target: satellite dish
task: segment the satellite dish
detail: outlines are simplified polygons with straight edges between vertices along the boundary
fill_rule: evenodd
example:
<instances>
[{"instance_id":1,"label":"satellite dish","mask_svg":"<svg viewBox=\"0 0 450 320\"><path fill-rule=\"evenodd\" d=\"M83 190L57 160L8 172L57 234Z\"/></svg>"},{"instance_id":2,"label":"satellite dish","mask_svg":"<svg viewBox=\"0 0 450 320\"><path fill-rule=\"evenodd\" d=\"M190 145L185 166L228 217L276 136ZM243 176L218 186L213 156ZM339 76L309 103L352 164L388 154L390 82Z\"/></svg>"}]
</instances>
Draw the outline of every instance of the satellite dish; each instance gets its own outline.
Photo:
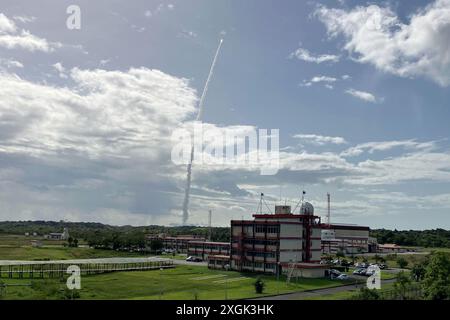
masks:
<instances>
[{"instance_id":1,"label":"satellite dish","mask_svg":"<svg viewBox=\"0 0 450 320\"><path fill-rule=\"evenodd\" d=\"M302 215L313 215L314 213L314 208L312 204L308 202L303 202L301 206L300 211Z\"/></svg>"}]
</instances>

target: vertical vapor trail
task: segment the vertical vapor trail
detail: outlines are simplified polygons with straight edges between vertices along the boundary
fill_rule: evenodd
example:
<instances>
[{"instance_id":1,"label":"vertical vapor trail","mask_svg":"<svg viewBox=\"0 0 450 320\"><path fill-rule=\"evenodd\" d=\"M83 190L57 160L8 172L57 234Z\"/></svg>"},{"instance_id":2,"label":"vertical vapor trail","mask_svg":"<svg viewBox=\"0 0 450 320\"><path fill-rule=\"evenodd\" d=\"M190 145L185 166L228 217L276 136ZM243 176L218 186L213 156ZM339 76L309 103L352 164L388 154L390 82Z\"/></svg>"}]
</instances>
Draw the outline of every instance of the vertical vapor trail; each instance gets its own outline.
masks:
<instances>
[{"instance_id":1,"label":"vertical vapor trail","mask_svg":"<svg viewBox=\"0 0 450 320\"><path fill-rule=\"evenodd\" d=\"M183 209L182 224L186 225L189 215L189 202L191 185L192 173L192 166L194 158L194 141L192 141L190 159L189 163L187 166L187 178L185 191L185 195L183 203ZM200 99L199 104L199 110L197 116L196 121L200 121L202 117L204 108L203 106L206 95L210 81L212 77L214 68L224 39L220 39L219 45L215 54L208 76Z\"/></svg>"}]
</instances>

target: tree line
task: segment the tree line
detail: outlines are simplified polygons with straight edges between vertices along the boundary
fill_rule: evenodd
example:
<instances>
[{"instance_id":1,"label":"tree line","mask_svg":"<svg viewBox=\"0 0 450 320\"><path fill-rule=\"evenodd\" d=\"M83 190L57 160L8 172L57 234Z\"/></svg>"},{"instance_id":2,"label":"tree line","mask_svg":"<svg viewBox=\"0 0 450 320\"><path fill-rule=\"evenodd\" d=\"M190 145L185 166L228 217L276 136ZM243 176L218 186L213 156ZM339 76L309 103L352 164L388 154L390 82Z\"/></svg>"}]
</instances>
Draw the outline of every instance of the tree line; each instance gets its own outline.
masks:
<instances>
[{"instance_id":1,"label":"tree line","mask_svg":"<svg viewBox=\"0 0 450 320\"><path fill-rule=\"evenodd\" d=\"M393 243L399 245L408 246L431 247L450 247L450 231L443 229L425 230L421 231L413 230L406 230L402 231L396 230L376 229L370 231L370 236L377 238L378 243Z\"/></svg>"},{"instance_id":2,"label":"tree line","mask_svg":"<svg viewBox=\"0 0 450 320\"><path fill-rule=\"evenodd\" d=\"M125 243L132 242L137 245L142 244L142 234L157 234L164 233L170 236L185 235L187 234L208 237L209 228L201 226L159 226L155 225L145 226L113 226L100 223L83 222L45 221L4 221L0 223L0 234L13 234L36 233L41 236L52 232L62 232L63 228L67 227L71 236L75 238L98 243L108 243L112 246L116 246L118 242ZM425 230L398 230L376 229L369 232L371 236L377 238L379 243L394 243L398 245L409 246L434 247L450 247L450 230L441 229ZM230 241L230 227L213 227L212 232L211 240L214 241L226 242Z\"/></svg>"}]
</instances>

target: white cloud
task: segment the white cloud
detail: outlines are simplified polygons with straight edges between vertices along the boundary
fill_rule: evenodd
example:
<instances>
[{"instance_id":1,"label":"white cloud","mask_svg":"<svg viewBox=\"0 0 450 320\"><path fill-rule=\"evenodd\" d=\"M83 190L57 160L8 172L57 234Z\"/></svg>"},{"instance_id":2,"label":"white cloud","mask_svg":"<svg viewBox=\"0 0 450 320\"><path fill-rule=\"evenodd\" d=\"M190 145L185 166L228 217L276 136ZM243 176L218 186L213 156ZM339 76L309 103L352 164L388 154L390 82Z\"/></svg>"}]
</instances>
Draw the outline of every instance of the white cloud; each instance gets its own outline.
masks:
<instances>
[{"instance_id":1,"label":"white cloud","mask_svg":"<svg viewBox=\"0 0 450 320\"><path fill-rule=\"evenodd\" d=\"M302 48L298 48L297 50L290 55L290 57L295 57L300 60L306 61L307 62L311 62L319 64L321 63L328 62L334 63L338 62L340 57L335 55L328 54L324 54L315 56L311 54L308 50Z\"/></svg>"},{"instance_id":2,"label":"white cloud","mask_svg":"<svg viewBox=\"0 0 450 320\"><path fill-rule=\"evenodd\" d=\"M32 16L28 16L22 15L24 16L14 16L12 17L13 19L22 23L27 23L34 22L36 19L36 17Z\"/></svg>"},{"instance_id":3,"label":"white cloud","mask_svg":"<svg viewBox=\"0 0 450 320\"><path fill-rule=\"evenodd\" d=\"M403 23L390 7L381 7L377 5L357 6L351 10L337 9L332 9L322 6L317 9L316 14L326 26L329 34L333 37L343 35L347 41L343 48L351 54L356 54L355 59L362 63L369 63L383 71L404 77L410 77L423 76L431 79L442 86L450 86L450 48L448 40L450 36L450 0L437 0L410 16L407 23Z\"/></svg>"},{"instance_id":4,"label":"white cloud","mask_svg":"<svg viewBox=\"0 0 450 320\"><path fill-rule=\"evenodd\" d=\"M2 13L0 13L0 35L3 34L8 33L12 33L16 32L16 28L17 30L15 23L7 17Z\"/></svg>"},{"instance_id":5,"label":"white cloud","mask_svg":"<svg viewBox=\"0 0 450 320\"><path fill-rule=\"evenodd\" d=\"M0 58L0 65L3 65L7 67L8 68L22 68L25 66L22 63L16 60L10 59L4 59Z\"/></svg>"},{"instance_id":6,"label":"white cloud","mask_svg":"<svg viewBox=\"0 0 450 320\"><path fill-rule=\"evenodd\" d=\"M48 42L46 39L37 37L26 30L18 30L14 22L7 17L2 13L0 13L0 46L10 49L14 49L18 48L25 49L31 51L39 51L50 52L57 48L60 48L63 44L55 42L56 43Z\"/></svg>"},{"instance_id":7,"label":"white cloud","mask_svg":"<svg viewBox=\"0 0 450 320\"><path fill-rule=\"evenodd\" d=\"M356 90L352 88L349 89L345 91L345 92L350 95L359 99L363 100L367 102L375 103L381 100L379 99L377 99L372 93L361 91Z\"/></svg>"},{"instance_id":8,"label":"white cloud","mask_svg":"<svg viewBox=\"0 0 450 320\"><path fill-rule=\"evenodd\" d=\"M402 148L407 150L426 151L433 151L436 147L436 141L424 142L418 142L414 140L395 140L393 141L369 142L367 143L359 144L346 150L341 153L341 156L348 157L354 156L358 156L365 152L372 154L379 151L387 151L391 150L395 148Z\"/></svg>"},{"instance_id":9,"label":"white cloud","mask_svg":"<svg viewBox=\"0 0 450 320\"><path fill-rule=\"evenodd\" d=\"M304 142L316 145L335 144L346 144L347 142L344 138L340 137L335 137L327 136L312 134L297 134L292 137L299 139Z\"/></svg>"},{"instance_id":10,"label":"white cloud","mask_svg":"<svg viewBox=\"0 0 450 320\"><path fill-rule=\"evenodd\" d=\"M187 80L174 77L157 70L141 68L124 71L84 70L75 68L68 73L75 87L71 88L34 83L11 74L0 73L1 88L0 93L0 150L3 171L8 173L0 183L0 196L5 212L13 212L15 218L45 218L53 220L66 217L78 220L99 221L105 212L122 212L122 220L112 215L108 221L120 223L125 217L142 223L144 218L159 217L166 215L172 207L172 197L163 195L164 190L177 191L177 177L174 172L184 172L185 168L177 168L170 162L171 132L182 125L194 112L197 99L195 91L189 87ZM56 64L55 69L64 70L62 64Z\"/></svg>"},{"instance_id":11,"label":"white cloud","mask_svg":"<svg viewBox=\"0 0 450 320\"><path fill-rule=\"evenodd\" d=\"M65 74L66 70L60 62L56 63L52 65L56 71L58 71L59 76L62 78L67 78L67 75Z\"/></svg>"},{"instance_id":12,"label":"white cloud","mask_svg":"<svg viewBox=\"0 0 450 320\"><path fill-rule=\"evenodd\" d=\"M313 85L314 84L320 83L324 83L325 84L324 86L329 89L333 89L333 86L330 84L338 81L338 79L333 77L325 76L315 76L309 80L305 80L301 83L299 85L303 87L309 87Z\"/></svg>"},{"instance_id":13,"label":"white cloud","mask_svg":"<svg viewBox=\"0 0 450 320\"><path fill-rule=\"evenodd\" d=\"M336 78L327 76L314 76L310 81L314 83L324 82L333 83L331 82L336 82L337 80Z\"/></svg>"}]
</instances>

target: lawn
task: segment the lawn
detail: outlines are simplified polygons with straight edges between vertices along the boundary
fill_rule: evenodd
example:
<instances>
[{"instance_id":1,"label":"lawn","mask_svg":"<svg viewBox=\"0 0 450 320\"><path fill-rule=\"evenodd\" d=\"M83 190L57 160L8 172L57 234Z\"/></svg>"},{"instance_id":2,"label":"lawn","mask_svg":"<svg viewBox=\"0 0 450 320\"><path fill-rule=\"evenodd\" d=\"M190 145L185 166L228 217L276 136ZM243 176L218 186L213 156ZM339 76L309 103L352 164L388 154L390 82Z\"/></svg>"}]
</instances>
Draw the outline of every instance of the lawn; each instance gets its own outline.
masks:
<instances>
[{"instance_id":1,"label":"lawn","mask_svg":"<svg viewBox=\"0 0 450 320\"><path fill-rule=\"evenodd\" d=\"M214 299L241 299L262 296L255 293L254 283L258 275L254 274L246 274L232 271L228 272L208 269L200 266L186 266L182 265L172 269L134 272L120 272L83 277L81 281L82 288L80 294L80 299L148 299L153 300L162 299L166 300L191 299L209 300ZM263 295L270 295L337 286L346 283L341 281L322 279L293 279L290 284L286 284L286 279L282 276L278 282L274 276L261 276L266 285ZM64 283L56 280L34 280L34 287L12 286L7 288L6 299L43 299L48 298L53 299L58 298L57 291L64 288ZM8 284L31 284L29 279L17 280L1 279Z\"/></svg>"},{"instance_id":2,"label":"lawn","mask_svg":"<svg viewBox=\"0 0 450 320\"><path fill-rule=\"evenodd\" d=\"M41 241L44 246L60 246L68 242L61 240L52 240L44 239L43 237L39 236L12 235L8 234L0 234L0 246L12 246L16 247L25 246L31 246L31 240L37 240ZM79 243L80 245L84 244L84 241L80 240Z\"/></svg>"},{"instance_id":3,"label":"lawn","mask_svg":"<svg viewBox=\"0 0 450 320\"><path fill-rule=\"evenodd\" d=\"M99 258L117 257L142 256L142 255L136 253L120 252L109 250L103 250L83 247L81 248L55 247L43 247L39 248L33 247L0 247L0 260L59 260L76 259Z\"/></svg>"}]
</instances>

